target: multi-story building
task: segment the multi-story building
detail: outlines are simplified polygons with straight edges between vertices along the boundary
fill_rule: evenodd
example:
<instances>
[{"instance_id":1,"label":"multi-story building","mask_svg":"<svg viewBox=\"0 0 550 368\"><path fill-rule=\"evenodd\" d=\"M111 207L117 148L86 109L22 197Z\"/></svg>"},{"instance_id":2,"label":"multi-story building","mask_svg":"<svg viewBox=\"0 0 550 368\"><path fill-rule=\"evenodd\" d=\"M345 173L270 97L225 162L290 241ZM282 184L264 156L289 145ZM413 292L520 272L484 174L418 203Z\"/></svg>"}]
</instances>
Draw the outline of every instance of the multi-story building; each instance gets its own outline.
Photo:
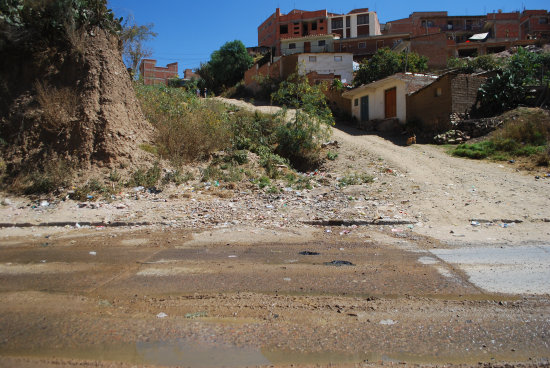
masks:
<instances>
[{"instance_id":1,"label":"multi-story building","mask_svg":"<svg viewBox=\"0 0 550 368\"><path fill-rule=\"evenodd\" d=\"M145 85L163 84L167 85L169 79L178 78L178 62L169 64L165 67L157 67L156 64L157 61L152 59L143 59L140 64L139 68L140 74L140 78L142 78Z\"/></svg>"},{"instance_id":2,"label":"multi-story building","mask_svg":"<svg viewBox=\"0 0 550 368\"><path fill-rule=\"evenodd\" d=\"M303 50L300 52L315 52L314 49L318 49L318 52L325 52L330 49L332 40L350 38L381 35L380 26L376 13L366 8L353 10L347 14L336 14L327 12L327 10L307 11L295 9L283 15L278 7L275 12L264 21L258 28L258 46L270 47L274 56L296 53L293 49ZM300 47L293 47L300 43Z\"/></svg>"},{"instance_id":3,"label":"multi-story building","mask_svg":"<svg viewBox=\"0 0 550 368\"><path fill-rule=\"evenodd\" d=\"M511 46L522 46L532 44L550 39L549 13L545 10L525 10L521 12L505 13L501 12L470 16L449 16L446 11L430 12L414 12L407 18L388 22L384 25L383 34L388 35L399 35L408 34L410 38L408 42L408 49L428 57L430 66L445 66L448 58L489 54L503 51Z\"/></svg>"}]
</instances>

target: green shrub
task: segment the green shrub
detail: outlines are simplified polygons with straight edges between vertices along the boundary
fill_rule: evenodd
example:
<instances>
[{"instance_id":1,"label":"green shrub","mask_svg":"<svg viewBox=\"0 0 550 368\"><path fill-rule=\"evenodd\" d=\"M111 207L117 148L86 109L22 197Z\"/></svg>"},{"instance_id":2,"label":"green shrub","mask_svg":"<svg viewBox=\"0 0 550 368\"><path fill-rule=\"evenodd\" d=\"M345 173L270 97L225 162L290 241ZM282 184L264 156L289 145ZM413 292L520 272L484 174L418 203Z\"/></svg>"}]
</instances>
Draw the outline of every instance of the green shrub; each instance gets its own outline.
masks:
<instances>
[{"instance_id":1,"label":"green shrub","mask_svg":"<svg viewBox=\"0 0 550 368\"><path fill-rule=\"evenodd\" d=\"M28 195L33 194L42 194L54 192L61 187L67 187L71 182L73 166L67 161L63 160L49 160L44 165L43 169L38 171L34 171L31 173L23 176L21 180L25 183L24 186L23 192Z\"/></svg>"},{"instance_id":2,"label":"green shrub","mask_svg":"<svg viewBox=\"0 0 550 368\"><path fill-rule=\"evenodd\" d=\"M148 120L157 128L156 149L161 156L169 159L177 165L193 160L206 158L213 152L231 147L231 129L228 118L225 113L225 108L222 104L212 100L199 100L194 93L180 88L170 88L163 86L147 86L136 84L136 93L139 99L144 113ZM147 146L142 148L147 150Z\"/></svg>"},{"instance_id":3,"label":"green shrub","mask_svg":"<svg viewBox=\"0 0 550 368\"><path fill-rule=\"evenodd\" d=\"M334 161L338 156L338 153L332 152L333 151L328 151L326 156L328 160Z\"/></svg>"},{"instance_id":4,"label":"green shrub","mask_svg":"<svg viewBox=\"0 0 550 368\"><path fill-rule=\"evenodd\" d=\"M129 184L132 186L142 186L146 188L151 188L156 186L161 177L161 170L157 162L153 166L146 170L142 168L138 169L133 173L132 178Z\"/></svg>"},{"instance_id":5,"label":"green shrub","mask_svg":"<svg viewBox=\"0 0 550 368\"><path fill-rule=\"evenodd\" d=\"M173 183L177 185L180 185L189 181L193 179L193 177L192 173L188 172L184 174L179 171L180 170L174 170L176 171L171 171L166 173L164 177L162 179L162 183L166 185L166 184Z\"/></svg>"},{"instance_id":6,"label":"green shrub","mask_svg":"<svg viewBox=\"0 0 550 368\"><path fill-rule=\"evenodd\" d=\"M359 185L367 183L370 183L374 181L374 179L372 176L365 173L351 173L353 174L348 174L338 180L340 188L341 187L343 187L351 185Z\"/></svg>"}]
</instances>

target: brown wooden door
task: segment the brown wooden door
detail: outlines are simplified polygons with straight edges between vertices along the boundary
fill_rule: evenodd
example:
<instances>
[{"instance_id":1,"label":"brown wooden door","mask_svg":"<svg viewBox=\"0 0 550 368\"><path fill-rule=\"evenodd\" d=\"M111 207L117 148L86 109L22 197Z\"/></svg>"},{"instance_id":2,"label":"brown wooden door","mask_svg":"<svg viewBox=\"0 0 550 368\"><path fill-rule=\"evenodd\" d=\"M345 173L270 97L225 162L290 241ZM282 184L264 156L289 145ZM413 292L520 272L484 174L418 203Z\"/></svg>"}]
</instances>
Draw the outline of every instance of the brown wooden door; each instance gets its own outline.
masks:
<instances>
[{"instance_id":1,"label":"brown wooden door","mask_svg":"<svg viewBox=\"0 0 550 368\"><path fill-rule=\"evenodd\" d=\"M391 118L396 117L396 89L395 87L385 91L385 118Z\"/></svg>"},{"instance_id":2,"label":"brown wooden door","mask_svg":"<svg viewBox=\"0 0 550 368\"><path fill-rule=\"evenodd\" d=\"M304 53L308 53L311 52L311 46L310 42L304 42Z\"/></svg>"}]
</instances>

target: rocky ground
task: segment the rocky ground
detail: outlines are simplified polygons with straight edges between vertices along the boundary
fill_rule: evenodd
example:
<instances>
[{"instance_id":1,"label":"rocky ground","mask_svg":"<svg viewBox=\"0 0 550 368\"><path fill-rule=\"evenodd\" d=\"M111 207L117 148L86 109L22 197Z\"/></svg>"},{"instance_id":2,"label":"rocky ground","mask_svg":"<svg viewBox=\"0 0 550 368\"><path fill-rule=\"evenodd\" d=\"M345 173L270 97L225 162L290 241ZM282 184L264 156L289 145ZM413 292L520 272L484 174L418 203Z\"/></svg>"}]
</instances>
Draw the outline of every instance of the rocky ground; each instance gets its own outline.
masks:
<instances>
[{"instance_id":1,"label":"rocky ground","mask_svg":"<svg viewBox=\"0 0 550 368\"><path fill-rule=\"evenodd\" d=\"M313 189L296 189L280 181L281 193L271 194L250 183L229 187L195 183L166 189L156 194L133 187L109 200L78 202L44 197L33 200L6 196L0 209L0 272L1 286L0 341L0 366L146 365L225 366L306 364L371 365L413 364L498 364L509 362L530 365L548 365L550 309L550 250L548 242L550 231L549 179L544 173L519 172L513 164L472 161L448 156L442 147L426 145L402 146L380 137L369 135L344 125L335 127L332 139L339 143L328 148L339 155L317 172L309 173ZM375 178L371 184L340 186L342 178L365 173ZM228 101L252 109L242 102Z\"/></svg>"}]
</instances>

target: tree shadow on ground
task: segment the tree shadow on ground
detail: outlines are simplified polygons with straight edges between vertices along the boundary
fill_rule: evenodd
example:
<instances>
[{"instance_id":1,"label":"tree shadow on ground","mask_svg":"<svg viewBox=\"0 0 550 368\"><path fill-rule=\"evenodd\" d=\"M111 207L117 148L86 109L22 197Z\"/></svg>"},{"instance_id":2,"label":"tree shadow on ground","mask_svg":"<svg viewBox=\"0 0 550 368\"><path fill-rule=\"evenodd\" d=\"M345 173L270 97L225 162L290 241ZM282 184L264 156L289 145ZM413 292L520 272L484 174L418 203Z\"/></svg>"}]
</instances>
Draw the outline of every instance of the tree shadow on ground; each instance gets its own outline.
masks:
<instances>
[{"instance_id":1,"label":"tree shadow on ground","mask_svg":"<svg viewBox=\"0 0 550 368\"><path fill-rule=\"evenodd\" d=\"M405 132L393 132L369 131L358 128L354 122L347 121L341 120L337 120L334 128L351 135L356 136L363 136L367 135L378 136L399 146L406 146L408 138L412 135ZM432 142L429 139L421 137L417 135L416 139L418 144L427 144Z\"/></svg>"}]
</instances>

